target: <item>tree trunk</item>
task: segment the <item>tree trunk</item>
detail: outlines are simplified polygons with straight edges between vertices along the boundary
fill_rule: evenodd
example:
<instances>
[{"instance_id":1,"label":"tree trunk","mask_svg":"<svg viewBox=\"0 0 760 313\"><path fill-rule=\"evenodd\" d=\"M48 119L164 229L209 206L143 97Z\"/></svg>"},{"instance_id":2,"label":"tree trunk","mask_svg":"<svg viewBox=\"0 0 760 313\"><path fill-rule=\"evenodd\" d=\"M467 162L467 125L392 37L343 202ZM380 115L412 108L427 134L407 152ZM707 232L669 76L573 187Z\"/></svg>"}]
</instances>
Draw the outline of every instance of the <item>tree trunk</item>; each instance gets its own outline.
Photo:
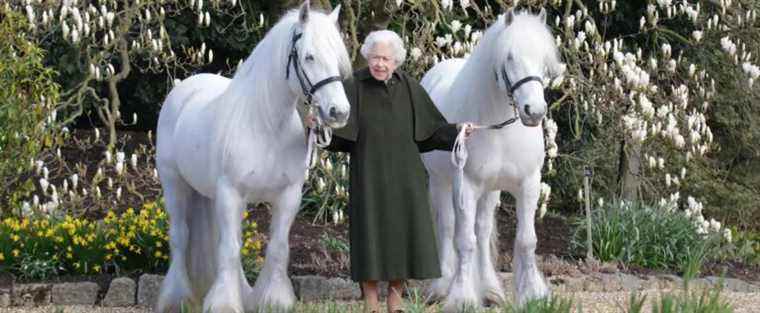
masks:
<instances>
[{"instance_id":1,"label":"tree trunk","mask_svg":"<svg viewBox=\"0 0 760 313\"><path fill-rule=\"evenodd\" d=\"M640 175L641 173L641 145L638 143L626 142L627 140L621 141L619 173L618 179L621 186L621 198L628 201L632 201L639 200Z\"/></svg>"}]
</instances>

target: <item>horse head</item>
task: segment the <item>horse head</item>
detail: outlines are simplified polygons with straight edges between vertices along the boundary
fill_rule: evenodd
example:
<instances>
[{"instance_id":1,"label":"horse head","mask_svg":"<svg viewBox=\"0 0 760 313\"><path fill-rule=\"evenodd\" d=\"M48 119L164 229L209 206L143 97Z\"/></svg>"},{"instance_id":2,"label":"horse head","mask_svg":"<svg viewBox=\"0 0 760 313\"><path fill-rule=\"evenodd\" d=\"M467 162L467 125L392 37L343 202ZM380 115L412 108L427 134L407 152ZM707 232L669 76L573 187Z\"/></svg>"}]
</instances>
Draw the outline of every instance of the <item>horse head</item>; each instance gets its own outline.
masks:
<instances>
[{"instance_id":1,"label":"horse head","mask_svg":"<svg viewBox=\"0 0 760 313\"><path fill-rule=\"evenodd\" d=\"M346 124L350 110L349 103L341 83L341 78L351 73L350 59L338 28L338 18L340 6L336 7L329 15L311 10L309 0L300 6L298 14L298 21L294 27L291 40L290 53L288 59L286 78L290 87L295 93L303 95L307 104L314 104L318 109L320 120L330 127L337 128L342 127Z\"/></svg>"},{"instance_id":2,"label":"horse head","mask_svg":"<svg viewBox=\"0 0 760 313\"><path fill-rule=\"evenodd\" d=\"M497 47L495 67L496 78L502 91L512 96L513 103L523 125L532 127L538 126L548 110L544 95L544 78L548 76L559 75L563 70L555 42L546 23L546 13L543 8L537 16L529 13L516 13L512 10L503 15L501 21L505 29L501 33Z\"/></svg>"}]
</instances>

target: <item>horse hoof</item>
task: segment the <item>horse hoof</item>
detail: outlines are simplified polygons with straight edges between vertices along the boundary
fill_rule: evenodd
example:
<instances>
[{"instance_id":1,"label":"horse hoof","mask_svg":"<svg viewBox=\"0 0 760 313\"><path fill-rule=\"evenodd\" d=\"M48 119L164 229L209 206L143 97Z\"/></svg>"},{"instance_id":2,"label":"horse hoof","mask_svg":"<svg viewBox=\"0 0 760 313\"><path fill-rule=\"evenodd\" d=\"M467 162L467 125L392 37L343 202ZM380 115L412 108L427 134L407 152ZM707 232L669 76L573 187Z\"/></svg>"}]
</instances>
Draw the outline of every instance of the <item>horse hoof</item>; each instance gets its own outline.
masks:
<instances>
[{"instance_id":1,"label":"horse hoof","mask_svg":"<svg viewBox=\"0 0 760 313\"><path fill-rule=\"evenodd\" d=\"M480 307L480 302L475 294L471 292L458 292L452 291L446 299L441 312L451 313L449 312L464 312L479 311Z\"/></svg>"},{"instance_id":2,"label":"horse hoof","mask_svg":"<svg viewBox=\"0 0 760 313\"><path fill-rule=\"evenodd\" d=\"M504 294L499 292L500 291L492 289L487 291L486 292L484 298L486 307L487 306L500 306L505 304L506 302L506 298Z\"/></svg>"},{"instance_id":3,"label":"horse hoof","mask_svg":"<svg viewBox=\"0 0 760 313\"><path fill-rule=\"evenodd\" d=\"M232 307L234 306L216 306L218 307L213 307L208 309L203 312L205 313L244 313L243 309L237 308Z\"/></svg>"}]
</instances>

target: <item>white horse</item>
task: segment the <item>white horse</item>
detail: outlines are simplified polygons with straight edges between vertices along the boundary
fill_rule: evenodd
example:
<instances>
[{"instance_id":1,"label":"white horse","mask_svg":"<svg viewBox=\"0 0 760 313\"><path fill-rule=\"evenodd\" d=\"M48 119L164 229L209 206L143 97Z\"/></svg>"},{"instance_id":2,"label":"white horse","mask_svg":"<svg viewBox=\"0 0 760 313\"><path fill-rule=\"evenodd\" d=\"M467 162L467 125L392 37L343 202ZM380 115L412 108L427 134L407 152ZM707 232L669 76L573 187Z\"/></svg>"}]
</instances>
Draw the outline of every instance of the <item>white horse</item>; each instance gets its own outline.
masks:
<instances>
[{"instance_id":1,"label":"white horse","mask_svg":"<svg viewBox=\"0 0 760 313\"><path fill-rule=\"evenodd\" d=\"M177 312L183 303L195 309L202 303L203 312L248 312L273 309L289 309L295 304L295 296L287 271L289 255L288 234L300 205L302 188L308 164L308 145L297 109L298 104L313 99L319 110L319 118L330 127L343 127L351 110L339 77L351 74L350 60L337 26L338 8L328 15L312 11L307 0L298 10L287 13L265 36L231 79L209 74L195 75L183 81L171 90L161 109L157 133L157 165L170 219L171 264L163 283L156 308L158 312ZM264 266L252 288L246 280L240 263L242 213L248 202L268 202L272 204L272 219Z\"/></svg>"},{"instance_id":2,"label":"white horse","mask_svg":"<svg viewBox=\"0 0 760 313\"><path fill-rule=\"evenodd\" d=\"M547 108L544 96L543 77L558 74L563 70L553 36L545 23L547 15L543 9L539 15L524 13L517 14L510 10L489 27L469 58L447 60L436 65L420 81L444 116L451 122L472 122L484 125L490 125L517 118L522 122L501 129L475 131L467 141L469 156L461 182L462 208L457 210L452 200L452 192L456 198L459 191L455 182L456 167L452 165L450 154L443 152L431 152L423 156L430 178L431 203L436 214L439 253L441 258L442 276L431 284L431 295L436 298L446 298L444 309L448 311L460 309L464 305L479 305L486 300L500 303L505 300L504 292L493 263L498 253L491 245L497 234L493 231L495 210L500 201L501 190L511 193L516 200L518 223L513 255L515 287L518 303L548 295L550 291L536 265L535 250L537 240L534 227L534 219L540 188L541 171L544 159L544 138L541 123Z\"/></svg>"}]
</instances>

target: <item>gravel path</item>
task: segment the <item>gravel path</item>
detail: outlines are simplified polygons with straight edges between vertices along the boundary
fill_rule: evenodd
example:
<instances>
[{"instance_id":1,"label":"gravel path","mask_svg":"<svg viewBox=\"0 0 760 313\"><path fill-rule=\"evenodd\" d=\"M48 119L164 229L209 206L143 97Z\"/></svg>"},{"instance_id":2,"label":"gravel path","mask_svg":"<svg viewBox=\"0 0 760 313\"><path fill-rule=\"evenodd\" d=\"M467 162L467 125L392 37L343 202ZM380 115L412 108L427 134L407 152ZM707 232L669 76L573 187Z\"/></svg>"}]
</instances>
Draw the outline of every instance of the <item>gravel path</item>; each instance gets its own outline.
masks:
<instances>
[{"instance_id":1,"label":"gravel path","mask_svg":"<svg viewBox=\"0 0 760 313\"><path fill-rule=\"evenodd\" d=\"M582 306L584 313L592 313L625 312L623 308L627 308L628 302L631 294L627 292L578 292L576 293L558 293L559 296L574 298L574 303ZM0 308L0 312L5 313L151 313L149 309L136 307L126 308L111 308L80 306L47 306L26 309L22 308ZM752 313L757 312L760 307L760 293L747 293L729 292L727 291L722 293L722 298L732 304L735 313ZM642 295L646 295L648 304L644 308L643 312L651 312L650 304L652 299L659 299L661 291L650 290L642 293ZM345 303L342 305L350 305L355 308L359 308L359 303ZM301 304L299 307L303 308Z\"/></svg>"}]
</instances>

